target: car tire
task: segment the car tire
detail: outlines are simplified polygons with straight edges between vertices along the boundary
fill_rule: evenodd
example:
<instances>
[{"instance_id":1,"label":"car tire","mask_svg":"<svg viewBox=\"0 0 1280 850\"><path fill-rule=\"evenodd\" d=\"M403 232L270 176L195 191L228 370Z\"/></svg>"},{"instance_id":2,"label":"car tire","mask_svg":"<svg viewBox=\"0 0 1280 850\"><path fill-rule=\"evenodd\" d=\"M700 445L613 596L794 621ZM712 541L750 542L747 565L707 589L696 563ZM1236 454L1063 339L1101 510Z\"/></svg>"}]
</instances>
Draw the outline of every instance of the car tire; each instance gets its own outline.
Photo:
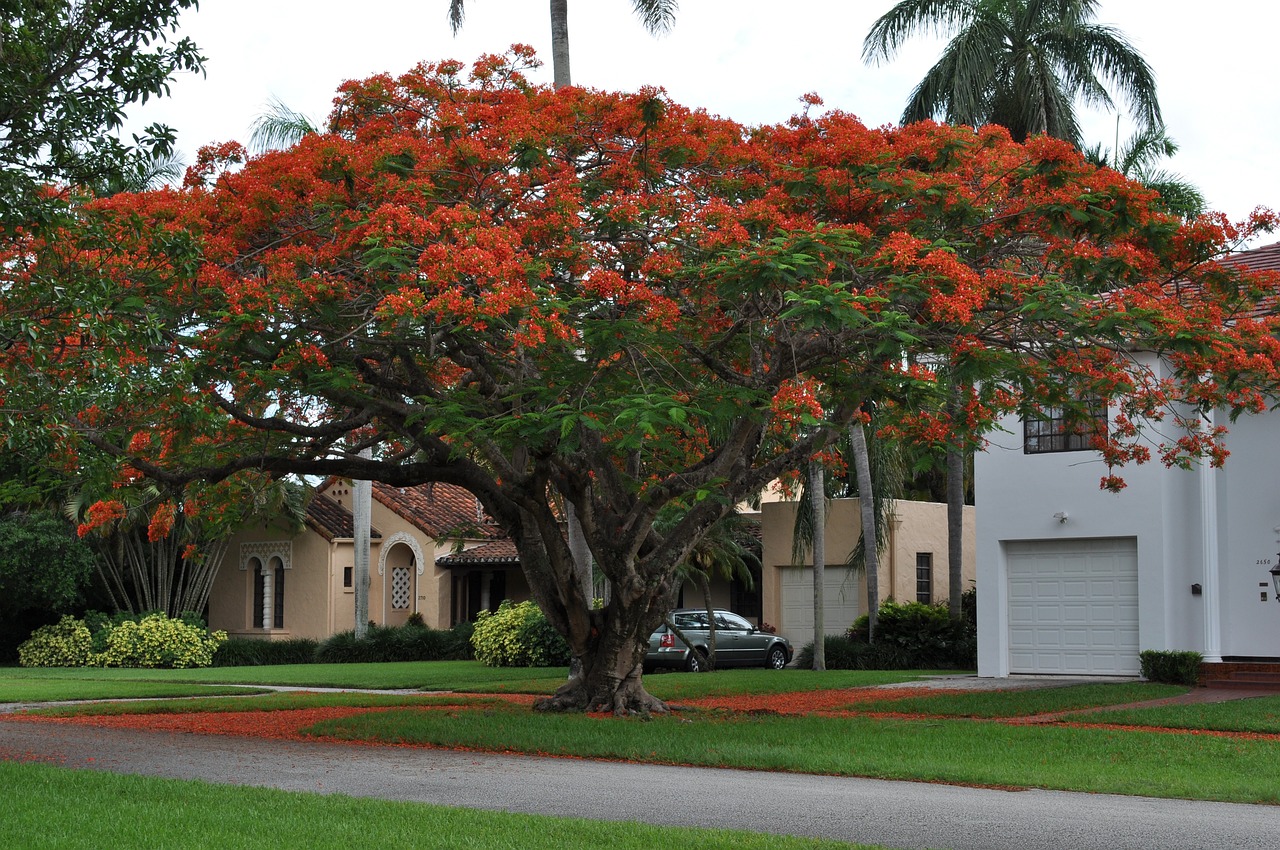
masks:
<instances>
[{"instance_id":1,"label":"car tire","mask_svg":"<svg viewBox=\"0 0 1280 850\"><path fill-rule=\"evenodd\" d=\"M779 645L775 645L769 651L766 657L766 667L773 669L783 669L789 661L785 648Z\"/></svg>"},{"instance_id":2,"label":"car tire","mask_svg":"<svg viewBox=\"0 0 1280 850\"><path fill-rule=\"evenodd\" d=\"M707 662L706 657L702 650L694 648L687 654L685 662L685 668L687 672L698 673L706 671L707 667Z\"/></svg>"}]
</instances>

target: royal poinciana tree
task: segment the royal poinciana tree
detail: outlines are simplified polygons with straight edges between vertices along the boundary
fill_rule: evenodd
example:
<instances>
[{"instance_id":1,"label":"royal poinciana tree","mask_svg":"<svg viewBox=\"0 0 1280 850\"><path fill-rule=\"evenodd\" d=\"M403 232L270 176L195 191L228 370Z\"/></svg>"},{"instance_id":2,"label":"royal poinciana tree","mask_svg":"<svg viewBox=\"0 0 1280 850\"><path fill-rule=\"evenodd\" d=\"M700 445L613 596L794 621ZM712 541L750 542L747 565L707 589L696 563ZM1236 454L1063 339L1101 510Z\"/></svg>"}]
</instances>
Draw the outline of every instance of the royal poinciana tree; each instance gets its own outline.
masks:
<instances>
[{"instance_id":1,"label":"royal poinciana tree","mask_svg":"<svg viewBox=\"0 0 1280 850\"><path fill-rule=\"evenodd\" d=\"M675 572L711 525L771 480L827 451L869 399L902 431L940 442L956 427L979 434L1001 411L1106 396L1129 417L1103 441L1110 461L1144 460L1144 436L1127 425L1220 402L1252 410L1277 383L1272 319L1255 315L1266 284L1207 262L1241 234L1215 218L1184 225L1152 209L1153 194L1050 138L1016 145L1004 130L919 124L903 129L867 129L846 113L802 114L785 125L751 128L676 105L658 91L624 94L530 86L521 73L533 57L516 48L466 70L452 61L344 85L330 131L234 168L237 146L207 152L182 189L111 197L88 206L77 224L6 259L0 406L50 430L70 455L85 445L117 456L121 473L175 485L256 470L372 479L402 486L440 480L469 488L515 541L534 598L582 662L582 669L543 708L662 711L639 676L648 636L669 605ZM612 584L608 604L596 610L575 575L561 520L566 501L574 506L597 565ZM937 403L936 365L961 373L975 390L950 422ZM1166 417L1167 462L1216 451L1215 434L1190 431L1177 440ZM1127 354L1137 348L1159 350L1176 372L1168 380L1144 372ZM682 517L654 525L673 506Z\"/></svg>"}]
</instances>

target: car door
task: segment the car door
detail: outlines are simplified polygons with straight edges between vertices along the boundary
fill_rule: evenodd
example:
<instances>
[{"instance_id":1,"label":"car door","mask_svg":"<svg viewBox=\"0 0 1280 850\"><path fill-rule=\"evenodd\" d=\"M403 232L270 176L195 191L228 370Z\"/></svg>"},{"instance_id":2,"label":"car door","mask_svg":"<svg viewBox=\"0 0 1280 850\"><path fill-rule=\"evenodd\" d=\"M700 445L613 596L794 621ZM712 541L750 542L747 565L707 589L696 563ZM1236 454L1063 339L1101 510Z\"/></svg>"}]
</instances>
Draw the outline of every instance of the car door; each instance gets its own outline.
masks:
<instances>
[{"instance_id":1,"label":"car door","mask_svg":"<svg viewBox=\"0 0 1280 850\"><path fill-rule=\"evenodd\" d=\"M742 617L727 611L716 611L715 616L717 632L717 666L745 666L763 664L764 656L764 648L752 625Z\"/></svg>"}]
</instances>

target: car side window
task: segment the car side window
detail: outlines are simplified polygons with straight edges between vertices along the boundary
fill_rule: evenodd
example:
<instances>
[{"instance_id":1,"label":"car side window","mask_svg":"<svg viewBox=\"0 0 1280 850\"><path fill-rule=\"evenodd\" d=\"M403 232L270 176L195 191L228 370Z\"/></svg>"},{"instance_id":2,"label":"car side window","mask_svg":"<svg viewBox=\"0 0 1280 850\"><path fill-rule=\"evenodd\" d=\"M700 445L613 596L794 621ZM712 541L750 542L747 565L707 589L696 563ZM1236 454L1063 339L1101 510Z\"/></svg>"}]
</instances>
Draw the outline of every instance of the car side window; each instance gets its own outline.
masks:
<instances>
[{"instance_id":1,"label":"car side window","mask_svg":"<svg viewBox=\"0 0 1280 850\"><path fill-rule=\"evenodd\" d=\"M736 615L726 612L717 612L716 617L717 628L736 631L752 631L752 626L747 621Z\"/></svg>"},{"instance_id":2,"label":"car side window","mask_svg":"<svg viewBox=\"0 0 1280 850\"><path fill-rule=\"evenodd\" d=\"M683 629L688 629L705 628L705 615L700 615L696 613L684 613L673 616L673 621L678 628Z\"/></svg>"}]
</instances>

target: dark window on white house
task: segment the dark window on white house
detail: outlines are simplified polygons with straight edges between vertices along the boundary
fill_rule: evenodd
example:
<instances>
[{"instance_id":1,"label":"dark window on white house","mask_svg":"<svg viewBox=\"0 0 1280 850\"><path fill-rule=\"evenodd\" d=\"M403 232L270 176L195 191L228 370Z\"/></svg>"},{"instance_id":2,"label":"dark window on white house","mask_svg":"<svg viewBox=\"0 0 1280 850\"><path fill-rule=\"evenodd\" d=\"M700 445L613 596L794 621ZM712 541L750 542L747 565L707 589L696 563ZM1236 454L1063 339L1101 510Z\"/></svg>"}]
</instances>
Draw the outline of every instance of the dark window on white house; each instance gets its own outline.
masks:
<instances>
[{"instance_id":1,"label":"dark window on white house","mask_svg":"<svg viewBox=\"0 0 1280 850\"><path fill-rule=\"evenodd\" d=\"M353 580L353 567L349 566L343 568L343 588L353 588L354 581Z\"/></svg>"},{"instance_id":2,"label":"dark window on white house","mask_svg":"<svg viewBox=\"0 0 1280 850\"><path fill-rule=\"evenodd\" d=\"M1044 408L1039 415L1024 420L1024 452L1028 454L1090 450L1095 448L1094 441L1097 436L1106 437L1108 429L1107 405L1101 401L1089 402L1082 414L1069 415L1060 407Z\"/></svg>"},{"instance_id":3,"label":"dark window on white house","mask_svg":"<svg viewBox=\"0 0 1280 850\"><path fill-rule=\"evenodd\" d=\"M917 553L916 562L916 601L926 604L932 604L932 553Z\"/></svg>"}]
</instances>

